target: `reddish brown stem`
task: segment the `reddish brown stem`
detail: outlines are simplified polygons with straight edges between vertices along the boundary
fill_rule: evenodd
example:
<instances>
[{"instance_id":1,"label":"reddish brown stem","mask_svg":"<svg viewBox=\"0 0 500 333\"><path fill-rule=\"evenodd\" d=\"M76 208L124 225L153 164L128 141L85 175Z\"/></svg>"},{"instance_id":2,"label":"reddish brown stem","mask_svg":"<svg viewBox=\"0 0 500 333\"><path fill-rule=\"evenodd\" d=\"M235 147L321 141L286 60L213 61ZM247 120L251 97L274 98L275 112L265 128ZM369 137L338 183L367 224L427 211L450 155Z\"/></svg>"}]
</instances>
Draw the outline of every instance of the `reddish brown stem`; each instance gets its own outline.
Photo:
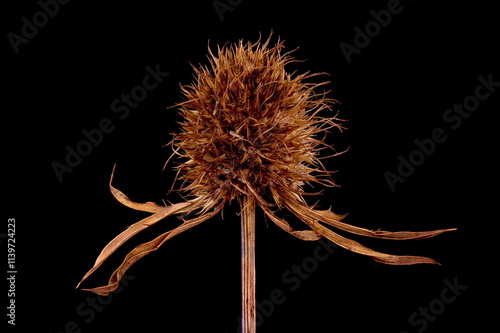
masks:
<instances>
[{"instance_id":1,"label":"reddish brown stem","mask_svg":"<svg viewBox=\"0 0 500 333\"><path fill-rule=\"evenodd\" d=\"M255 199L251 196L244 196L241 219L241 242L242 264L242 333L256 333L256 313L255 284L256 280L255 267Z\"/></svg>"}]
</instances>

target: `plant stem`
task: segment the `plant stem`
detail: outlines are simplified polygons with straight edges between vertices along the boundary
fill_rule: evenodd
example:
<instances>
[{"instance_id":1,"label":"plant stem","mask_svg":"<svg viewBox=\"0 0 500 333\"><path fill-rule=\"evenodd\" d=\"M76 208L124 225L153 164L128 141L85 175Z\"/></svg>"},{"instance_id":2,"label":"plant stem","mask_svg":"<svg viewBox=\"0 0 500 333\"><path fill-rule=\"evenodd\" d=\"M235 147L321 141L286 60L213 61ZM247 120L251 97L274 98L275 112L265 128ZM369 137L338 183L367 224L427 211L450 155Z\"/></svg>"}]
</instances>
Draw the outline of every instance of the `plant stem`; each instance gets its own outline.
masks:
<instances>
[{"instance_id":1,"label":"plant stem","mask_svg":"<svg viewBox=\"0 0 500 333\"><path fill-rule=\"evenodd\" d=\"M241 243L242 265L242 333L256 333L256 313L255 284L256 280L255 276L255 199L251 196L244 196L241 219Z\"/></svg>"}]
</instances>

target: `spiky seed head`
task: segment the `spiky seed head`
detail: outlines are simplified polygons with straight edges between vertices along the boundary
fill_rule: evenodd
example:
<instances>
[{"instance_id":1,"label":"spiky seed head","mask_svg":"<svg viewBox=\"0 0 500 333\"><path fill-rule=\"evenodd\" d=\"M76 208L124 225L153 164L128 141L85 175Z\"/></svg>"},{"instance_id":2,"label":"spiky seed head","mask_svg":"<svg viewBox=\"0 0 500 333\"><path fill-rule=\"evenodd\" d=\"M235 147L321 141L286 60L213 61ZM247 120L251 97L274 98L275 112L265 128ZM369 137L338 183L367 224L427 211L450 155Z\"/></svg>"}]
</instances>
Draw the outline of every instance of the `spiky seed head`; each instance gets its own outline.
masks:
<instances>
[{"instance_id":1,"label":"spiky seed head","mask_svg":"<svg viewBox=\"0 0 500 333\"><path fill-rule=\"evenodd\" d=\"M423 263L436 264L435 260L426 257L388 254L374 251L323 226L320 222L354 234L370 237L390 239L425 239L454 229L446 229L418 232L400 232L374 231L350 225L341 221L343 217L328 210L318 210L304 202L302 185L306 182L320 182L327 185L334 185L319 160L318 151L327 146L320 137L331 127L342 128L336 116L325 118L318 115L321 110L328 109L335 101L325 97L325 93L318 93L314 90L325 83L305 83L314 74L292 75L285 71L285 65L295 60L288 54L282 54L283 43L279 41L269 48L270 38L265 43L227 45L218 49L217 57L210 52L210 67L195 68L195 82L181 88L186 100L178 105L185 120L181 123L182 131L171 140L176 152L186 159L177 167L185 183L180 187L193 195L188 201L162 207L152 202L136 203L110 184L110 189L114 197L128 207L154 214L134 224L112 240L103 250L93 266L82 279L80 283L96 270L121 244L134 235L169 215L189 212L200 209L197 217L184 220L183 224L135 248L113 274L108 285L89 290L104 296L116 289L121 278L128 268L145 255L157 249L170 238L212 217L222 209L225 203L236 198L242 209L242 223L250 245L252 231L249 227L256 201L271 220L282 229L300 239L310 241L325 238L348 250L371 257L378 262L394 265L406 265ZM295 230L283 219L276 216L269 206L268 195L279 208L286 208L308 226L308 230ZM242 263L244 281L249 281L252 274L247 272L244 263L250 263L254 257L243 253L246 259Z\"/></svg>"},{"instance_id":2,"label":"spiky seed head","mask_svg":"<svg viewBox=\"0 0 500 333\"><path fill-rule=\"evenodd\" d=\"M318 115L320 111L330 108L336 101L325 97L326 92L318 93L317 88L329 82L309 83L305 81L318 74L305 73L298 75L291 74L284 69L287 64L297 61L288 53L283 54L283 42L278 40L274 46L270 46L271 35L266 42L229 44L217 48L217 56L209 50L209 66L194 67L196 79L190 85L182 86L183 102L178 104L183 120L180 124L182 130L172 141L176 151L185 160L178 168L184 184L180 187L196 197L210 198L211 203L223 203L245 195L253 195L262 205L264 197L270 195L279 206L282 191L294 196L303 194L302 186L306 182L320 182L330 185L334 185L318 158L318 151L326 146L322 140L323 133L332 127L341 128L339 119L333 115L327 118Z\"/></svg>"}]
</instances>

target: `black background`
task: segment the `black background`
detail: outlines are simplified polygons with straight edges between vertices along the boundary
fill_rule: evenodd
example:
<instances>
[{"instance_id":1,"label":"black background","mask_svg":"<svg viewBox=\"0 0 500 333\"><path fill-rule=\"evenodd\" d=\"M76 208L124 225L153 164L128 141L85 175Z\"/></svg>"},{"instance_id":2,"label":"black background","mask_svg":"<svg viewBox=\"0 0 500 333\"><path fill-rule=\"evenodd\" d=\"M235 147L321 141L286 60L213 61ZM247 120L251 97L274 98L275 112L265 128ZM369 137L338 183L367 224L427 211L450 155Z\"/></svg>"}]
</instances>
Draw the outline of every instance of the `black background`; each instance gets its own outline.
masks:
<instances>
[{"instance_id":1,"label":"black background","mask_svg":"<svg viewBox=\"0 0 500 333\"><path fill-rule=\"evenodd\" d=\"M272 290L281 290L287 301L276 306L259 327L258 332L416 332L422 325L412 326L407 318L441 297L445 279L468 287L431 322L427 322L426 332L451 332L472 324L478 332L494 324L492 304L496 303L495 243L497 184L496 172L498 91L481 103L478 109L454 131L442 118L447 109L473 95L480 75L500 81L497 22L493 5L483 5L479 2L437 4L430 1L402 1L403 10L348 63L339 46L342 41L353 45L354 29L374 20L369 11L386 9L388 1L346 2L243 1L220 19L211 1L132 2L103 3L75 1L60 6L58 13L15 53L6 35L10 32L20 34L23 15L30 19L40 8L36 1L23 1L21 6L5 10L4 51L5 76L3 117L4 149L5 230L8 218L16 218L17 275L16 288L16 329L29 328L42 332L63 332L68 322L74 321L82 332L133 331L196 332L236 332L240 306L239 220L236 202L220 215L166 243L161 249L141 260L127 273L134 277L121 293L112 296L92 318L75 310L96 296L74 288L92 264L104 245L127 226L147 215L119 205L110 195L107 187L112 165L117 163L116 186L136 201L178 200L166 196L175 173L161 170L172 150L163 147L177 130L175 110L165 108L180 101L179 83L187 84L193 79L190 64L206 63L207 43L218 45L242 39L256 41L260 30L266 37L271 30L286 40L287 51L299 47L294 56L307 62L290 66L290 71L329 72L331 97L340 100L340 116L349 120L345 133L333 132L327 139L340 150L351 148L346 154L326 161L327 168L338 170L333 179L342 187L325 190L323 196L310 199L339 213L350 213L346 222L371 229L395 230L426 230L455 227L459 230L429 240L398 242L355 237L359 242L382 252L431 256L442 264L401 267L378 264L367 258L338 248L293 291L282 275L312 255L318 243L302 242L258 216L257 238L258 302L268 299ZM433 128L444 128L448 138L392 193L384 177L385 171L397 172L399 154L407 157L416 147L413 140L429 138ZM83 139L82 130L96 128L102 118L111 118L116 128L59 183L51 165L55 160L64 163L67 145L74 147ZM171 74L122 121L110 109L111 102L142 82L147 66L156 67ZM102 285L130 249L180 223L172 217L131 240L91 277L83 287Z\"/></svg>"}]
</instances>

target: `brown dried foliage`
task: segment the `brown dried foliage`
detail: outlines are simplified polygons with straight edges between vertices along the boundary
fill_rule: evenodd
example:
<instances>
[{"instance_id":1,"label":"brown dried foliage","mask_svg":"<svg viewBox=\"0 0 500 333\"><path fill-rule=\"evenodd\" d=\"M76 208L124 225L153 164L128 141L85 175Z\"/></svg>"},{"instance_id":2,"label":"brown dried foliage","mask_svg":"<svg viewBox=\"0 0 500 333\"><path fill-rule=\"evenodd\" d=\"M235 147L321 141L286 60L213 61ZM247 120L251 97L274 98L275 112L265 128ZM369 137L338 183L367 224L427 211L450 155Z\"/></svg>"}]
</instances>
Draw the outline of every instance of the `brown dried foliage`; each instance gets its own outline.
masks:
<instances>
[{"instance_id":1,"label":"brown dried foliage","mask_svg":"<svg viewBox=\"0 0 500 333\"><path fill-rule=\"evenodd\" d=\"M216 215L226 203L235 199L243 206L243 198L251 197L270 220L285 231L302 240L313 241L324 237L346 249L367 256L385 264L402 265L437 262L427 257L389 254L374 251L329 229L326 225L357 235L396 240L428 238L453 229L446 229L418 232L405 231L401 232L374 231L342 223L343 217L328 210L319 210L307 204L303 187L308 183L319 183L326 186L336 186L318 158L320 150L331 147L323 142L324 133L333 128L342 130L341 121L336 114L329 117L320 116L320 112L330 110L336 101L326 97L326 92L318 93L317 88L329 82L311 83L305 82L319 74L294 75L287 72L284 67L295 60L288 53L282 54L283 42L279 41L271 47L270 38L264 42L228 45L218 48L216 56L209 50L209 66L196 67L194 83L181 87L185 100L177 105L184 119L180 124L182 130L171 142L176 155L183 161L178 167L178 178L183 181L180 189L188 193L189 201L162 207L154 203L135 203L110 184L111 192L118 201L130 208L152 213L152 215L132 225L114 239L105 247L93 266L80 283L101 265L118 247L135 234L170 215L191 212L197 213L195 218L184 220L183 224L134 249L110 278L109 285L86 290L105 295L117 288L121 277L130 266L145 255L155 250L172 237ZM275 214L280 209L288 209L308 227L304 230L294 230L289 223Z\"/></svg>"}]
</instances>

